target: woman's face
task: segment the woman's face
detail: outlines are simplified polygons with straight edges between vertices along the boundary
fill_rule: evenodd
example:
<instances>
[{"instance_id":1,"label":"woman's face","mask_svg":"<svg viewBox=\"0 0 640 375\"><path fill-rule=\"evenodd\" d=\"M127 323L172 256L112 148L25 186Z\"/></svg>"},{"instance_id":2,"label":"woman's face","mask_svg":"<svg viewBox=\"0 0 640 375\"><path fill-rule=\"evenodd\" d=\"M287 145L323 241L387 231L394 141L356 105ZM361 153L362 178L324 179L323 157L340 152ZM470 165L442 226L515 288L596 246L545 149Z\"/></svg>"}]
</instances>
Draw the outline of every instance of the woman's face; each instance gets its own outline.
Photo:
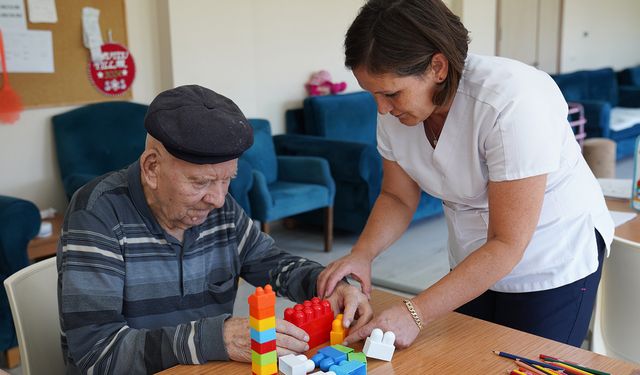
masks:
<instances>
[{"instance_id":1,"label":"woman's face","mask_svg":"<svg viewBox=\"0 0 640 375\"><path fill-rule=\"evenodd\" d=\"M357 67L353 72L360 85L363 89L372 93L376 101L379 113L383 115L389 113L398 118L401 123L410 126L422 123L434 113L446 114L448 107L437 106L432 102L439 84L446 79L448 70L448 61L442 53L435 53L432 58L431 63L422 75L416 76L400 76L394 73L372 74L363 66Z\"/></svg>"}]
</instances>

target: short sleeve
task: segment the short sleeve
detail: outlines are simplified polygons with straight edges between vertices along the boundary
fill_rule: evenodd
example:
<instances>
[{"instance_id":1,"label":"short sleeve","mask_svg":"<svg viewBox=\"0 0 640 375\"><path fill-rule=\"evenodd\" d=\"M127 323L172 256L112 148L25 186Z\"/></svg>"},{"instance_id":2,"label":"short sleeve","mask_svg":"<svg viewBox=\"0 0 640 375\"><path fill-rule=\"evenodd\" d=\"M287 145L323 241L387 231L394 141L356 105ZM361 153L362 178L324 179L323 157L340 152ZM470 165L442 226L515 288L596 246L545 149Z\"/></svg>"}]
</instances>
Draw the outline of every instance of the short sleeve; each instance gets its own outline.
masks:
<instances>
[{"instance_id":1,"label":"short sleeve","mask_svg":"<svg viewBox=\"0 0 640 375\"><path fill-rule=\"evenodd\" d=\"M388 120L386 120L384 116L378 115L377 120L377 147L378 151L383 158L388 160L395 161L397 160L393 153L391 146L391 141L390 136L388 132L390 125Z\"/></svg>"},{"instance_id":2,"label":"short sleeve","mask_svg":"<svg viewBox=\"0 0 640 375\"><path fill-rule=\"evenodd\" d=\"M494 125L489 132L484 143L486 160L490 181L496 181L515 180L550 173L560 168L563 140L566 135L567 129L567 106L562 97L558 98L553 89L543 94L541 90L533 90L510 100L500 112Z\"/></svg>"}]
</instances>

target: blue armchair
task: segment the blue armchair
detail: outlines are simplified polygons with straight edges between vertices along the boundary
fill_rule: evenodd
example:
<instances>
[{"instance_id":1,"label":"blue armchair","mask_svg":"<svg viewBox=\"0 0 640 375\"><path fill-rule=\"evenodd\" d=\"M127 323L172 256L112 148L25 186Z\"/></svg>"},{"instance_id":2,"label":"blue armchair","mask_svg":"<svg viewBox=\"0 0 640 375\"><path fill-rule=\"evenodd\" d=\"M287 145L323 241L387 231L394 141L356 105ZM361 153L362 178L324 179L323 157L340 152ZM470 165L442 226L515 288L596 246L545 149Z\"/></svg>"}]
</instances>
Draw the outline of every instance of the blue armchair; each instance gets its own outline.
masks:
<instances>
[{"instance_id":1,"label":"blue armchair","mask_svg":"<svg viewBox=\"0 0 640 375\"><path fill-rule=\"evenodd\" d=\"M578 102L584 106L586 122L585 129L588 137L603 137L611 139L617 143L616 158L620 159L633 155L636 137L640 136L640 109L636 110L632 108L640 108L640 87L624 86L618 86L615 72L610 68L593 70L585 70L551 76L556 82L568 102ZM629 112L637 112L637 121L633 119L633 115L629 117Z\"/></svg>"},{"instance_id":2,"label":"blue armchair","mask_svg":"<svg viewBox=\"0 0 640 375\"><path fill-rule=\"evenodd\" d=\"M138 159L145 147L146 131L144 127L144 119L148 106L146 105L122 101L114 101L87 105L52 117L53 129L59 166L65 192L69 200L77 189L94 178L108 172L121 169Z\"/></svg>"},{"instance_id":3,"label":"blue armchair","mask_svg":"<svg viewBox=\"0 0 640 375\"><path fill-rule=\"evenodd\" d=\"M253 185L249 191L250 213L252 218L261 222L261 227L264 232L269 233L269 222L283 218L318 209L325 208L324 232L325 236L325 251L330 251L332 244L333 220L333 204L335 192L335 184L330 172L327 160L315 157L277 156L269 122L263 119L249 119L254 131L254 144L240 158L240 162L248 162L253 167Z\"/></svg>"},{"instance_id":4,"label":"blue armchair","mask_svg":"<svg viewBox=\"0 0 640 375\"><path fill-rule=\"evenodd\" d=\"M626 86L633 86L640 87L640 65L628 68L622 70L617 73L618 82L621 87Z\"/></svg>"},{"instance_id":5,"label":"blue armchair","mask_svg":"<svg viewBox=\"0 0 640 375\"><path fill-rule=\"evenodd\" d=\"M275 140L279 153L290 155L310 155L326 158L329 162L332 174L336 182L335 215L334 227L353 232L360 232L364 227L374 203L381 190L382 174L382 159L377 151L376 140L377 109L373 97L367 91L339 95L310 97L304 100L303 108L290 110L286 114L287 135L276 135ZM442 214L442 201L423 192L413 220L417 220Z\"/></svg>"},{"instance_id":6,"label":"blue armchair","mask_svg":"<svg viewBox=\"0 0 640 375\"><path fill-rule=\"evenodd\" d=\"M38 208L31 202L21 199L5 196L0 196L0 310L0 352L18 345L13 323L11 311L3 285L4 280L12 274L29 265L27 246L30 240L36 236L39 230L41 221Z\"/></svg>"}]
</instances>

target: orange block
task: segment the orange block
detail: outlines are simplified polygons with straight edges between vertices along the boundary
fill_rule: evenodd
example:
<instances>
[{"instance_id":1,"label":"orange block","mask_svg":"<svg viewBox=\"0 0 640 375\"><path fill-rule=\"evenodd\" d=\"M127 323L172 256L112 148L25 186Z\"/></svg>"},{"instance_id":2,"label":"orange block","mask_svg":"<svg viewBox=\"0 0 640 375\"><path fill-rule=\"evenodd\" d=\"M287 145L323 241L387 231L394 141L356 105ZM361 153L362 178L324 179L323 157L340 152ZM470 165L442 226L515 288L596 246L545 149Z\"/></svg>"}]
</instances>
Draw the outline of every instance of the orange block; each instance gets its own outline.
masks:
<instances>
[{"instance_id":1,"label":"orange block","mask_svg":"<svg viewBox=\"0 0 640 375\"><path fill-rule=\"evenodd\" d=\"M275 300L276 298L271 286L268 283L264 288L260 287L256 288L256 290L248 299L250 316L254 317L256 319L264 319L275 315Z\"/></svg>"},{"instance_id":2,"label":"orange block","mask_svg":"<svg viewBox=\"0 0 640 375\"><path fill-rule=\"evenodd\" d=\"M342 344L346 336L348 336L348 329L343 328L343 314L338 314L332 323L332 328L330 332L330 345Z\"/></svg>"}]
</instances>

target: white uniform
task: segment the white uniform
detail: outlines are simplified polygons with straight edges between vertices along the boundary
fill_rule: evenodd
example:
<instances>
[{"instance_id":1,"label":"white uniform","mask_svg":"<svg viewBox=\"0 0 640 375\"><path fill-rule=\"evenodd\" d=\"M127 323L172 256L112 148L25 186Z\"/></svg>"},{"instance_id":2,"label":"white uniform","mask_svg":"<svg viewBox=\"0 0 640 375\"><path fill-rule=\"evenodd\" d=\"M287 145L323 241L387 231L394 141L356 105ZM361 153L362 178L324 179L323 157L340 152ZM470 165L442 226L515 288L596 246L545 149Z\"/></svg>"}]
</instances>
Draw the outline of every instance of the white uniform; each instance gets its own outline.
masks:
<instances>
[{"instance_id":1,"label":"white uniform","mask_svg":"<svg viewBox=\"0 0 640 375\"><path fill-rule=\"evenodd\" d=\"M605 203L600 187L585 161L567 119L567 105L558 87L546 73L514 60L469 54L458 89L435 150L430 145L425 135L423 124L408 127L389 114L378 117L377 135L379 152L386 159L397 162L427 193L442 199L449 230L450 267L455 267L467 256L485 243L489 219L488 202L488 181L515 180L547 173L547 183L540 218L531 241L520 263L490 289L503 292L526 292L551 289L579 280L596 271L598 264L594 227L600 232L608 247L612 240L614 225Z\"/></svg>"}]
</instances>

